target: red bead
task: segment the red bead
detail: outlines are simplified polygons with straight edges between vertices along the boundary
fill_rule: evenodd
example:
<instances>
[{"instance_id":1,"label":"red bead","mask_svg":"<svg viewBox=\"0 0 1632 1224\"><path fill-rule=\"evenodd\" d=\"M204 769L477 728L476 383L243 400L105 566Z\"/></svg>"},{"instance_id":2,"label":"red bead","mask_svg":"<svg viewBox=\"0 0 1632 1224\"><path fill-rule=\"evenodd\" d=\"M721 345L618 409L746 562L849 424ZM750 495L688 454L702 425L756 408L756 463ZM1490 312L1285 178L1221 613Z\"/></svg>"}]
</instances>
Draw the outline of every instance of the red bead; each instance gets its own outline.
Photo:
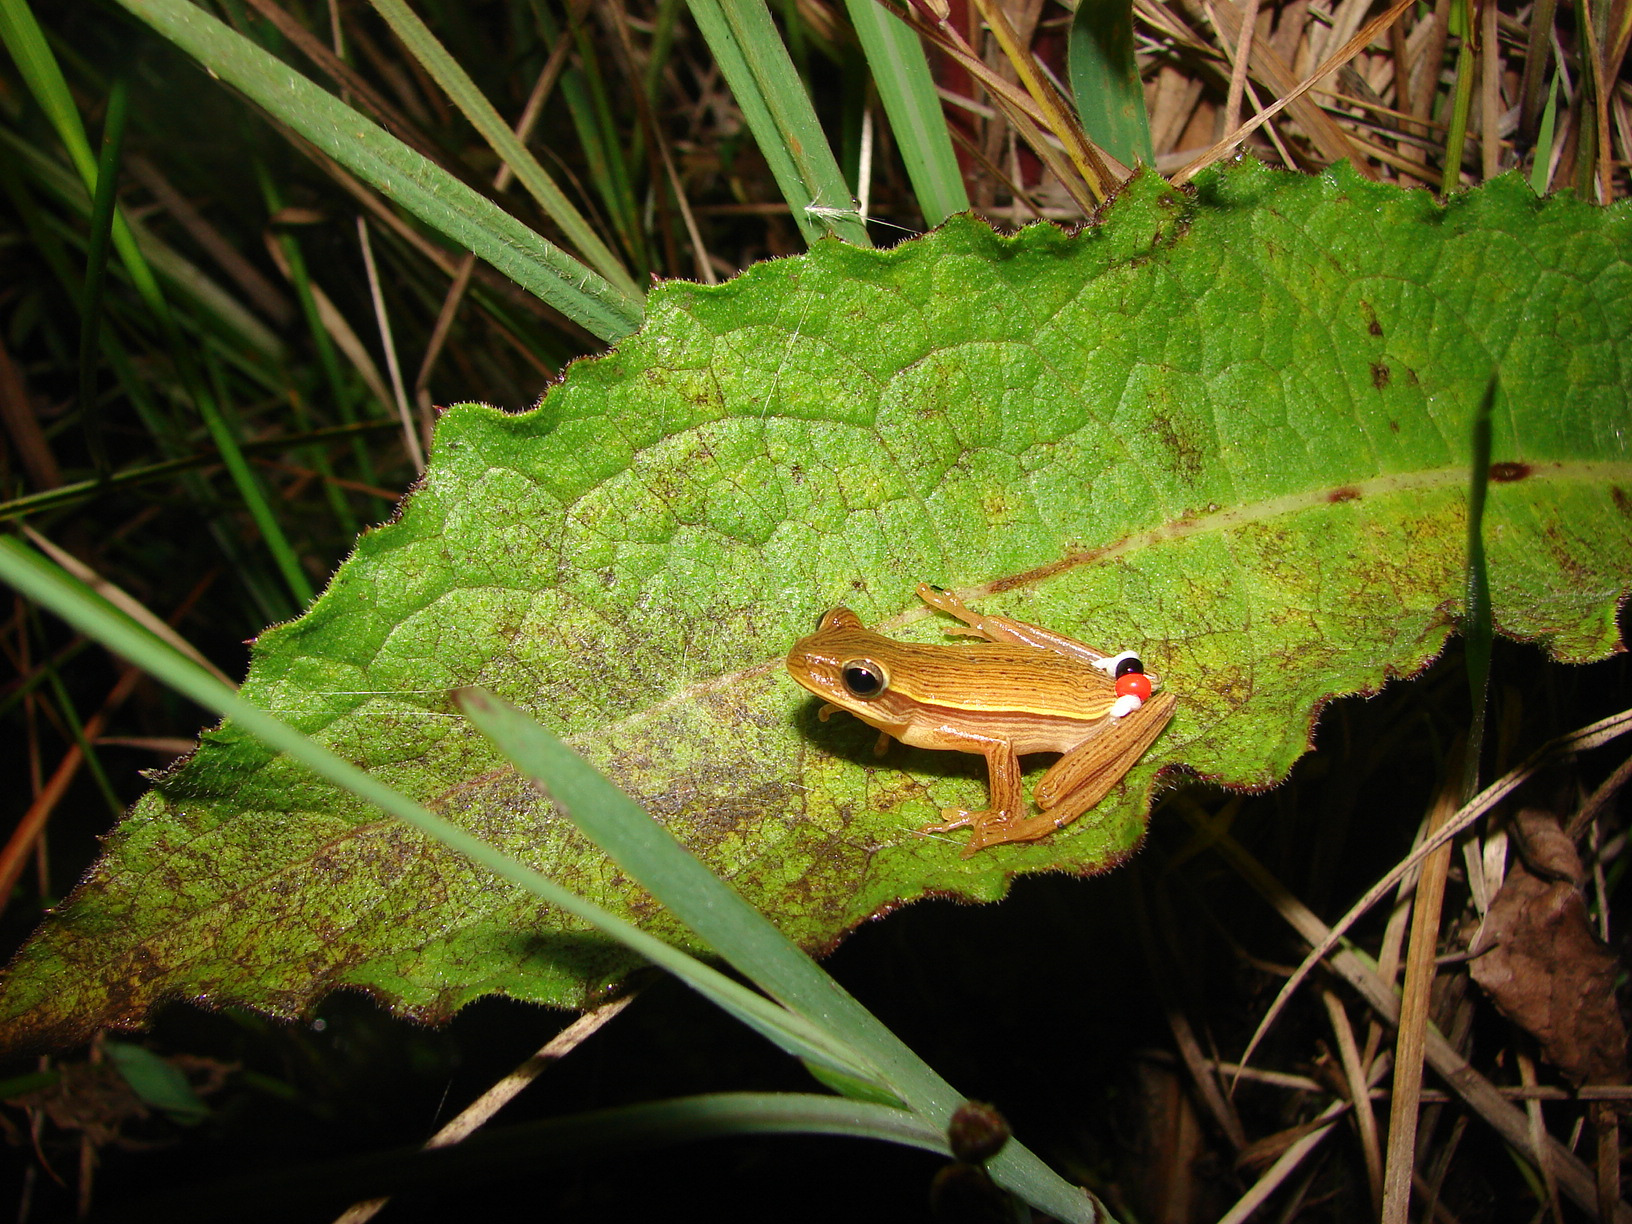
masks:
<instances>
[{"instance_id":1,"label":"red bead","mask_svg":"<svg viewBox=\"0 0 1632 1224\"><path fill-rule=\"evenodd\" d=\"M1127 672L1116 680L1116 691L1119 696L1133 695L1139 698L1141 702L1148 700L1152 691L1152 686L1149 679L1145 674L1138 672Z\"/></svg>"}]
</instances>

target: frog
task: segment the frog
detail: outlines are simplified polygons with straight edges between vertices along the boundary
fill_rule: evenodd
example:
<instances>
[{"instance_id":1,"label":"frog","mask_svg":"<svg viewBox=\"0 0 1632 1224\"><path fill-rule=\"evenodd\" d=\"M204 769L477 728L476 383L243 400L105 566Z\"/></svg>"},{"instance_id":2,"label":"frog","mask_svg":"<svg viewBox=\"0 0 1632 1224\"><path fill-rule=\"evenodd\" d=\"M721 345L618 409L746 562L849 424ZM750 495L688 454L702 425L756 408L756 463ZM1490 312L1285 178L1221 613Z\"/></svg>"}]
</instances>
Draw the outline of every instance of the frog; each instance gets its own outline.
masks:
<instances>
[{"instance_id":1,"label":"frog","mask_svg":"<svg viewBox=\"0 0 1632 1224\"><path fill-rule=\"evenodd\" d=\"M866 628L855 612L839 606L822 613L813 632L794 643L785 660L795 682L824 700L819 718L846 711L879 730L878 752L884 752L892 739L911 746L983 755L988 769L988 807L977 810L943 808L940 821L918 830L926 835L971 828L963 858L1005 843L1033 841L1054 834L1099 804L1161 734L1178 704L1132 650L1108 654L1052 630L1003 616L978 614L951 591L921 582L915 592L929 606L962 622L947 632L981 639L969 644L906 643ZM1061 753L1032 790L1038 813L1026 804L1019 758L1038 753Z\"/></svg>"}]
</instances>

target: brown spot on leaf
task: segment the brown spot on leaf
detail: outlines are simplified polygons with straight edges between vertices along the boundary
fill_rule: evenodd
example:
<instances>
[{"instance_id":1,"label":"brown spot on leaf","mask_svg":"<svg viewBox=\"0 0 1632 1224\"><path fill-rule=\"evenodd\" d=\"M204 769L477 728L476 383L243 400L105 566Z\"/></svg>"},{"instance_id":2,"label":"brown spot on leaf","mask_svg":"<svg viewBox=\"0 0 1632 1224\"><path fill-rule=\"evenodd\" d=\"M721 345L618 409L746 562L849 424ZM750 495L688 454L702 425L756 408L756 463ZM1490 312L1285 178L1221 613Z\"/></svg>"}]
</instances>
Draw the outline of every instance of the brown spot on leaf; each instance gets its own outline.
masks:
<instances>
[{"instance_id":1,"label":"brown spot on leaf","mask_svg":"<svg viewBox=\"0 0 1632 1224\"><path fill-rule=\"evenodd\" d=\"M1371 376L1374 388L1378 390L1386 389L1391 382L1392 376L1390 368L1386 363L1380 362L1371 363Z\"/></svg>"},{"instance_id":2,"label":"brown spot on leaf","mask_svg":"<svg viewBox=\"0 0 1632 1224\"><path fill-rule=\"evenodd\" d=\"M1533 474L1530 465L1524 463L1510 462L1501 462L1492 464L1489 470L1489 480L1500 483L1508 483L1522 480Z\"/></svg>"},{"instance_id":3,"label":"brown spot on leaf","mask_svg":"<svg viewBox=\"0 0 1632 1224\"><path fill-rule=\"evenodd\" d=\"M1368 333L1375 338L1383 336L1383 330L1372 305L1363 298L1360 303L1361 312L1366 322Z\"/></svg>"},{"instance_id":4,"label":"brown spot on leaf","mask_svg":"<svg viewBox=\"0 0 1632 1224\"><path fill-rule=\"evenodd\" d=\"M1362 495L1359 490L1352 487L1342 487L1328 492L1327 501L1336 504L1360 499Z\"/></svg>"}]
</instances>

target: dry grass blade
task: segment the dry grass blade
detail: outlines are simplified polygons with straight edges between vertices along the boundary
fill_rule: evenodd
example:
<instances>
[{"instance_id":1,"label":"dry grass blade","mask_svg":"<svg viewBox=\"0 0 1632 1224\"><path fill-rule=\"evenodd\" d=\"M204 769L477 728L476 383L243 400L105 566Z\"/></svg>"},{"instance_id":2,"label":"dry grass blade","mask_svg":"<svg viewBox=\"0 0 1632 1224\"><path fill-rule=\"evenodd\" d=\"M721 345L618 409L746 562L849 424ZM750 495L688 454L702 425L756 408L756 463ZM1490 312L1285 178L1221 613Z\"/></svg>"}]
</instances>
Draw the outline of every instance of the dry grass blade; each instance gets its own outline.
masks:
<instances>
[{"instance_id":1,"label":"dry grass blade","mask_svg":"<svg viewBox=\"0 0 1632 1224\"><path fill-rule=\"evenodd\" d=\"M1304 92L1323 78L1327 70L1323 68L1310 80L1300 85L1294 71L1273 48L1254 39L1249 46L1247 69L1256 71L1267 85L1286 97L1282 105L1291 108L1295 119L1306 131L1322 157L1328 161L1349 160L1368 176L1375 176L1357 155L1343 129L1314 101L1303 97ZM1225 46L1233 46L1242 40L1243 16L1229 0L1218 0L1209 8ZM1363 42L1355 47L1355 54L1364 46Z\"/></svg>"},{"instance_id":2,"label":"dry grass blade","mask_svg":"<svg viewBox=\"0 0 1632 1224\"><path fill-rule=\"evenodd\" d=\"M371 83L326 46L289 13L271 0L247 0L251 7L264 18L286 39L355 101L370 112L395 135L427 158L440 163L441 158L433 143L425 139L416 126L394 106Z\"/></svg>"},{"instance_id":3,"label":"dry grass blade","mask_svg":"<svg viewBox=\"0 0 1632 1224\"><path fill-rule=\"evenodd\" d=\"M475 255L467 252L461 259L457 273L445 296L414 383L413 399L423 407L429 399L428 384L452 329L455 317L466 295L477 261ZM558 40L535 82L514 129L515 136L524 143L529 139L573 47L569 39ZM511 164L501 164L492 181L495 195L502 194L515 176Z\"/></svg>"},{"instance_id":4,"label":"dry grass blade","mask_svg":"<svg viewBox=\"0 0 1632 1224\"><path fill-rule=\"evenodd\" d=\"M0 853L0 898L10 898L44 829L84 762L84 752L76 742L66 749L56 768L35 795L28 808L17 822ZM126 667L94 715L85 721L83 731L86 741L93 742L100 737L109 720L144 678L144 673L133 667Z\"/></svg>"},{"instance_id":5,"label":"dry grass blade","mask_svg":"<svg viewBox=\"0 0 1632 1224\"><path fill-rule=\"evenodd\" d=\"M1088 214L1095 206L1089 183L1078 176L1056 148L1042 133L1050 127L1049 117L1031 94L1005 79L976 53L948 21L929 21L914 9L910 10L913 27L944 52L987 91L996 106L1021 138L1044 163L1081 210ZM1103 158L1096 153L1095 160L1103 168Z\"/></svg>"},{"instance_id":6,"label":"dry grass blade","mask_svg":"<svg viewBox=\"0 0 1632 1224\"><path fill-rule=\"evenodd\" d=\"M506 1076L498 1081L423 1144L426 1150L445 1147L461 1142L479 1129L550 1067L564 1058L619 1015L638 995L638 990L582 1014ZM364 1224L375 1217L389 1202L390 1198L379 1198L354 1204L335 1219L335 1224Z\"/></svg>"},{"instance_id":7,"label":"dry grass blade","mask_svg":"<svg viewBox=\"0 0 1632 1224\"><path fill-rule=\"evenodd\" d=\"M1596 1166L1599 1180L1598 1187L1597 1213L1599 1219L1608 1219L1612 1217L1622 1194L1619 1114L1613 1106L1605 1103L1597 1103L1593 1109L1592 1116L1597 1138Z\"/></svg>"},{"instance_id":8,"label":"dry grass blade","mask_svg":"<svg viewBox=\"0 0 1632 1224\"><path fill-rule=\"evenodd\" d=\"M1577 840L1605 809L1616 793L1632 779L1632 757L1629 757L1602 783L1582 805L1579 811L1572 817L1566 835L1573 841Z\"/></svg>"},{"instance_id":9,"label":"dry grass blade","mask_svg":"<svg viewBox=\"0 0 1632 1224\"><path fill-rule=\"evenodd\" d=\"M286 325L294 318L294 307L287 295L282 292L235 246L184 197L149 158L136 155L126 163L133 177L151 193L154 199L214 261L263 315L276 325Z\"/></svg>"},{"instance_id":10,"label":"dry grass blade","mask_svg":"<svg viewBox=\"0 0 1632 1224\"><path fill-rule=\"evenodd\" d=\"M1258 0L1248 0L1241 20L1239 32L1235 39L1230 79L1225 111L1224 125L1226 130L1234 130L1240 124L1240 109L1253 49L1253 39L1259 11Z\"/></svg>"},{"instance_id":11,"label":"dry grass blade","mask_svg":"<svg viewBox=\"0 0 1632 1224\"><path fill-rule=\"evenodd\" d=\"M33 406L22 370L0 337L0 422L32 484L41 490L54 489L62 483L62 475Z\"/></svg>"},{"instance_id":12,"label":"dry grass blade","mask_svg":"<svg viewBox=\"0 0 1632 1224\"><path fill-rule=\"evenodd\" d=\"M1338 996L1332 990L1324 989L1320 993L1332 1027L1360 1136L1374 1211L1381 1202L1383 1166L1378 1129L1369 1091L1369 1083L1348 1017Z\"/></svg>"},{"instance_id":13,"label":"dry grass blade","mask_svg":"<svg viewBox=\"0 0 1632 1224\"><path fill-rule=\"evenodd\" d=\"M379 278L366 220L360 217L356 221L357 235L383 351L385 355L392 391L391 402L395 405L402 428L405 446L417 471L424 471L425 453L419 433L414 429L411 409L403 382L389 315ZM428 419L421 423L427 443L432 422Z\"/></svg>"},{"instance_id":14,"label":"dry grass blade","mask_svg":"<svg viewBox=\"0 0 1632 1224\"><path fill-rule=\"evenodd\" d=\"M1219 1224L1244 1224L1303 1164L1306 1159L1333 1129L1337 1120L1350 1106L1349 1102L1339 1099L1330 1102L1306 1128L1307 1132L1290 1145L1274 1163L1220 1219Z\"/></svg>"},{"instance_id":15,"label":"dry grass blade","mask_svg":"<svg viewBox=\"0 0 1632 1224\"><path fill-rule=\"evenodd\" d=\"M224 684L233 685L233 681L164 620L140 601L66 550L61 548L33 528L24 524L23 530L32 543L70 574L146 629L208 671Z\"/></svg>"},{"instance_id":16,"label":"dry grass blade","mask_svg":"<svg viewBox=\"0 0 1632 1224\"><path fill-rule=\"evenodd\" d=\"M1219 159L1242 140L1285 108L1295 102L1332 72L1348 62L1411 6L1416 0L1396 0L1395 4L1350 39L1294 89L1260 112L1179 171L1171 180L1177 185L1188 181L1201 169ZM1355 159L1356 168L1367 174L1363 162Z\"/></svg>"},{"instance_id":17,"label":"dry grass blade","mask_svg":"<svg viewBox=\"0 0 1632 1224\"><path fill-rule=\"evenodd\" d=\"M1097 200L1105 200L1113 186L1108 170L1084 135L1080 125L1064 105L1057 89L1041 74L1029 48L1023 46L1000 6L991 0L975 0L976 6L1045 119L1047 127L1061 143L1079 175Z\"/></svg>"},{"instance_id":18,"label":"dry grass blade","mask_svg":"<svg viewBox=\"0 0 1632 1224\"><path fill-rule=\"evenodd\" d=\"M329 338L347 359L380 405L390 405L391 397L383 377L366 347L343 314L319 285L311 284L310 291L322 325ZM292 281L294 272L273 234L267 233L265 244L269 257L282 274Z\"/></svg>"},{"instance_id":19,"label":"dry grass blade","mask_svg":"<svg viewBox=\"0 0 1632 1224\"><path fill-rule=\"evenodd\" d=\"M1546 1131L1539 1100L1531 1099L1526 1102L1525 1111L1535 1149L1541 1158L1536 1163L1546 1191L1547 1205L1553 1220L1561 1222L1564 1218L1560 1205L1558 1182L1547 1145L1543 1141ZM1539 1086L1534 1058L1521 1048L1515 1055L1522 1083L1527 1089Z\"/></svg>"},{"instance_id":20,"label":"dry grass blade","mask_svg":"<svg viewBox=\"0 0 1632 1224\"><path fill-rule=\"evenodd\" d=\"M1188 1019L1178 1007L1169 1007L1167 1014L1170 1027L1183 1062L1215 1123L1223 1132L1233 1147L1239 1150L1248 1146L1245 1129L1231 1102L1222 1090L1217 1077L1218 1062L1204 1054Z\"/></svg>"},{"instance_id":21,"label":"dry grass blade","mask_svg":"<svg viewBox=\"0 0 1632 1224\"><path fill-rule=\"evenodd\" d=\"M1412 1175L1415 1169L1417 1126L1426 1034L1447 873L1452 859L1452 846L1447 840L1424 859L1417 885L1406 963L1396 1047L1387 1154L1384 1169L1381 1219L1384 1224L1405 1224L1409 1216ZM1443 783L1428 822L1430 837L1454 817L1461 780L1461 746L1449 754Z\"/></svg>"}]
</instances>

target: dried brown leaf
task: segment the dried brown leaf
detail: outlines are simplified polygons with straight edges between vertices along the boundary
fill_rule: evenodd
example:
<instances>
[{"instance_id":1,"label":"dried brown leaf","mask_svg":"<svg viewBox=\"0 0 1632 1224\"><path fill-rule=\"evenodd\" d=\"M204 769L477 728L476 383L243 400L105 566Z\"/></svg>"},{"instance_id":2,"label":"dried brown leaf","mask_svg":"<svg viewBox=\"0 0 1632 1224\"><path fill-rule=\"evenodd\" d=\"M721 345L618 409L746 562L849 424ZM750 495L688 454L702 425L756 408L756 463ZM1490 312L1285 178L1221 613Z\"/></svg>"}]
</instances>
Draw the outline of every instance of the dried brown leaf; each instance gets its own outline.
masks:
<instances>
[{"instance_id":1,"label":"dried brown leaf","mask_svg":"<svg viewBox=\"0 0 1632 1224\"><path fill-rule=\"evenodd\" d=\"M1571 882L1542 880L1522 867L1515 867L1490 908L1486 931L1497 946L1471 963L1471 974L1503 1013L1538 1039L1544 1056L1574 1082L1625 1082L1628 1037L1613 992L1618 963L1592 931L1582 895Z\"/></svg>"}]
</instances>

